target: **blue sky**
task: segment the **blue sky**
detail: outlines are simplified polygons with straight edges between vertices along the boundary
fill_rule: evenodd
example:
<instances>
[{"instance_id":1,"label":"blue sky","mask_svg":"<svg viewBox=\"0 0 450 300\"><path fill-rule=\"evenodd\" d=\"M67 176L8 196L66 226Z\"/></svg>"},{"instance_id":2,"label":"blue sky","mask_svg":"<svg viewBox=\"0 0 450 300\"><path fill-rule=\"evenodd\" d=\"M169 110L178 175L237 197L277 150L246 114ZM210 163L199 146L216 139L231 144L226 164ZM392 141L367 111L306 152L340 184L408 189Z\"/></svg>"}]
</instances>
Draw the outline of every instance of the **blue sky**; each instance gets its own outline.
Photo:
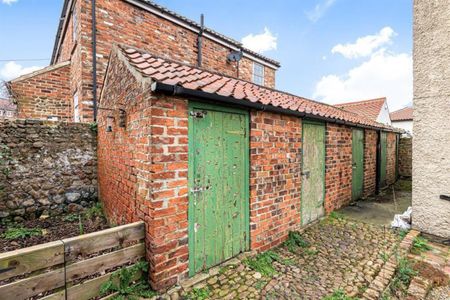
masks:
<instances>
[{"instance_id":1,"label":"blue sky","mask_svg":"<svg viewBox=\"0 0 450 300\"><path fill-rule=\"evenodd\" d=\"M247 37L245 44L276 60L280 61L282 65L277 74L277 89L330 103L335 103L383 96L387 96L391 110L398 109L412 101L412 0L286 0L282 1L194 0L158 0L156 2L192 19L198 20L200 14L205 13L205 25L237 40ZM37 66L45 66L49 61L17 61L13 63L3 60L26 59L46 59L50 58L61 8L62 0L0 0L0 77L6 78L31 70Z\"/></svg>"}]
</instances>

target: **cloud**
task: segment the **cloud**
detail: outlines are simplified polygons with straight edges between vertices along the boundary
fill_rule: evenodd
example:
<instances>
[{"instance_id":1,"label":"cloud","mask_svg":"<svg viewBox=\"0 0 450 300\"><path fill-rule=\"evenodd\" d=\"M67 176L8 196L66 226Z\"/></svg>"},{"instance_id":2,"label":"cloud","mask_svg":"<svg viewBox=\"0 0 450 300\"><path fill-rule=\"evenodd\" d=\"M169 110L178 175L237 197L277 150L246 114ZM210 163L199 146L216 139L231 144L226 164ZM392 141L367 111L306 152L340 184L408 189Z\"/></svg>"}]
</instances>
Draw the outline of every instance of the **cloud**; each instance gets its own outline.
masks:
<instances>
[{"instance_id":1,"label":"cloud","mask_svg":"<svg viewBox=\"0 0 450 300\"><path fill-rule=\"evenodd\" d=\"M250 34L246 36L241 39L243 46L256 52L261 53L268 51L277 49L277 37L273 35L266 26L263 33L257 34Z\"/></svg>"},{"instance_id":2,"label":"cloud","mask_svg":"<svg viewBox=\"0 0 450 300\"><path fill-rule=\"evenodd\" d=\"M13 61L11 61L7 63L0 69L0 78L7 81L18 77L22 75L30 73L40 69L44 67L37 66L25 67Z\"/></svg>"},{"instance_id":3,"label":"cloud","mask_svg":"<svg viewBox=\"0 0 450 300\"><path fill-rule=\"evenodd\" d=\"M382 46L391 43L392 38L397 34L394 31L391 27L383 27L377 34L373 35L369 35L362 37L358 38L355 43L339 44L334 46L331 51L333 54L338 53L349 59L370 56L374 51L378 49Z\"/></svg>"},{"instance_id":4,"label":"cloud","mask_svg":"<svg viewBox=\"0 0 450 300\"><path fill-rule=\"evenodd\" d=\"M1 0L1 3L5 4L10 5L18 1L19 0Z\"/></svg>"},{"instance_id":5,"label":"cloud","mask_svg":"<svg viewBox=\"0 0 450 300\"><path fill-rule=\"evenodd\" d=\"M317 22L327 11L336 1L337 0L323 0L323 1L319 3L311 10L307 12L306 13L307 18L312 22Z\"/></svg>"},{"instance_id":6,"label":"cloud","mask_svg":"<svg viewBox=\"0 0 450 300\"><path fill-rule=\"evenodd\" d=\"M411 55L404 53L397 54L388 52L386 49L380 49L371 55L369 59L360 65L350 70L345 75L341 75L332 74L324 76L317 82L313 96L316 99L330 104L382 97L386 96L388 101L389 109L393 111L402 107L411 102L413 96L412 91L413 74L412 69L412 59Z\"/></svg>"}]
</instances>

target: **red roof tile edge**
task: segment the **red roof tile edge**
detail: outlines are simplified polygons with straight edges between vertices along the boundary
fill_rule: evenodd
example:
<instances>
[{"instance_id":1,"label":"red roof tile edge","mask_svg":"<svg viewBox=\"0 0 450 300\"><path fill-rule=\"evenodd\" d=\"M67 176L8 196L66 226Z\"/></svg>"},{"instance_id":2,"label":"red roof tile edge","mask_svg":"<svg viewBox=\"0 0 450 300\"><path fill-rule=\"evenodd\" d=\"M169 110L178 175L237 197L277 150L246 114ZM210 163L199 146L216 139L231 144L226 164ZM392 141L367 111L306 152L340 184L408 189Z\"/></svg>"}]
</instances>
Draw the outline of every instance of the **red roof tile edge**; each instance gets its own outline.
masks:
<instances>
[{"instance_id":1,"label":"red roof tile edge","mask_svg":"<svg viewBox=\"0 0 450 300\"><path fill-rule=\"evenodd\" d=\"M144 77L149 78L154 82L175 86L179 86L185 89L203 92L209 94L273 106L284 110L302 113L312 118L316 117L339 121L351 125L381 129L387 131L404 132L400 129L376 122L370 119L334 106L297 96L288 93L265 87L240 79L230 77L210 71L168 59L159 57L143 50L121 45L119 46L114 46L113 51L118 51L123 55L130 66L136 70Z\"/></svg>"},{"instance_id":2,"label":"red roof tile edge","mask_svg":"<svg viewBox=\"0 0 450 300\"><path fill-rule=\"evenodd\" d=\"M390 114L391 121L404 121L413 120L413 108L411 107L406 107L399 110L395 111Z\"/></svg>"}]
</instances>

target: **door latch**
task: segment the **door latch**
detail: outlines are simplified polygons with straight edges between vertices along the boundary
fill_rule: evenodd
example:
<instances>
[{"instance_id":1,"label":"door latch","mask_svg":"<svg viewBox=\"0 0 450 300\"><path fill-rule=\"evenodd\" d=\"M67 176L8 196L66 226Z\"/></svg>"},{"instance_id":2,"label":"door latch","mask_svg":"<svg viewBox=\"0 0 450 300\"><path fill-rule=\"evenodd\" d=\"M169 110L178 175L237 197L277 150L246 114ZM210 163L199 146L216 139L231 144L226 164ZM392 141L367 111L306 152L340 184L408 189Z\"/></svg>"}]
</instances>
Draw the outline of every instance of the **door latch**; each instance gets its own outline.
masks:
<instances>
[{"instance_id":1,"label":"door latch","mask_svg":"<svg viewBox=\"0 0 450 300\"><path fill-rule=\"evenodd\" d=\"M197 193L205 191L209 189L210 188L209 186L203 187L196 186L190 189L191 194L192 193Z\"/></svg>"},{"instance_id":2,"label":"door latch","mask_svg":"<svg viewBox=\"0 0 450 300\"><path fill-rule=\"evenodd\" d=\"M301 175L306 177L308 179L310 175L310 171L303 171L305 172L301 172Z\"/></svg>"},{"instance_id":3,"label":"door latch","mask_svg":"<svg viewBox=\"0 0 450 300\"><path fill-rule=\"evenodd\" d=\"M357 164L355 163L352 164L352 169L357 169Z\"/></svg>"},{"instance_id":4,"label":"door latch","mask_svg":"<svg viewBox=\"0 0 450 300\"><path fill-rule=\"evenodd\" d=\"M195 118L204 118L206 116L207 112L208 111L190 111L189 115Z\"/></svg>"}]
</instances>

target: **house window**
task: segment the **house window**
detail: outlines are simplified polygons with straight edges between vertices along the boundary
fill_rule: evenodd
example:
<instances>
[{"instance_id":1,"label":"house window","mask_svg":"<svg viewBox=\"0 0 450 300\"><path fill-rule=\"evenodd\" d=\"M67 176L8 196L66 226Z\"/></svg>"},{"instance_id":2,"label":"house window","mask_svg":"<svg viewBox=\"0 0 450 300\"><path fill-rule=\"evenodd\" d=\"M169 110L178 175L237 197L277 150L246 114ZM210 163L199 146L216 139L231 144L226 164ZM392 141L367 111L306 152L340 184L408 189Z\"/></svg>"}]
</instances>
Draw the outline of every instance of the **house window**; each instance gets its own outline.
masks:
<instances>
[{"instance_id":1,"label":"house window","mask_svg":"<svg viewBox=\"0 0 450 300\"><path fill-rule=\"evenodd\" d=\"M264 66L258 63L254 62L253 65L253 82L260 85L264 85Z\"/></svg>"},{"instance_id":2,"label":"house window","mask_svg":"<svg viewBox=\"0 0 450 300\"><path fill-rule=\"evenodd\" d=\"M74 122L80 122L79 108L79 104L78 93L76 92L73 97L74 113Z\"/></svg>"}]
</instances>

